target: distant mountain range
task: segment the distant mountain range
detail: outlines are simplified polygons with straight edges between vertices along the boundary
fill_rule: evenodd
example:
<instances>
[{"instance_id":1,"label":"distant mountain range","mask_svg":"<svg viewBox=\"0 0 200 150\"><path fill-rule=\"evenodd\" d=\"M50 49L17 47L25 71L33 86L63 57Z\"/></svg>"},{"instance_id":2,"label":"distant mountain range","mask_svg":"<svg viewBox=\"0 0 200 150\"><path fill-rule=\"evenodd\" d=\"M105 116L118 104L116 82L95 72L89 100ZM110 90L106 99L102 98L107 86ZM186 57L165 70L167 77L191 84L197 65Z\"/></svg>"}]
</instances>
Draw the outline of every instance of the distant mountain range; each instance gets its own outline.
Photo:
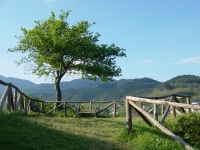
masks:
<instances>
[{"instance_id":1,"label":"distant mountain range","mask_svg":"<svg viewBox=\"0 0 200 150\"><path fill-rule=\"evenodd\" d=\"M171 79L165 82L160 82L149 78L131 79L125 79L110 81L108 82L104 82L99 79L96 81L85 79L84 80L78 79L66 82L61 82L61 87L63 98L63 100L70 101L75 101L98 100L120 100L125 99L126 96L161 96L173 94L191 95L192 101L200 101L200 77L193 75L182 75ZM31 95L33 97L37 98L39 95L46 100L55 100L55 95L54 84L36 84L32 82L27 80L23 80L15 78L10 78L12 77L7 78L0 75L0 80L11 83L15 85L27 94ZM0 85L0 96L4 91L6 86Z\"/></svg>"}]
</instances>

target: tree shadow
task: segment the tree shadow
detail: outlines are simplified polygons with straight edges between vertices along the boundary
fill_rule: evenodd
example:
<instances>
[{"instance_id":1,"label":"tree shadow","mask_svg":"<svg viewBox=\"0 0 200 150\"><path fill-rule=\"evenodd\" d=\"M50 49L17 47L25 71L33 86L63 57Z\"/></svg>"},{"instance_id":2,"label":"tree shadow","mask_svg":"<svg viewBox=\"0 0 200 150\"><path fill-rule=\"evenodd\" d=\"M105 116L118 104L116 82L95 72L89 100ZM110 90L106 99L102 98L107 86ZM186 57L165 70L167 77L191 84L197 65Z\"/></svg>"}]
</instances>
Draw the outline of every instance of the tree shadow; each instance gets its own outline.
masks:
<instances>
[{"instance_id":1,"label":"tree shadow","mask_svg":"<svg viewBox=\"0 0 200 150\"><path fill-rule=\"evenodd\" d=\"M0 149L5 150L14 150L18 149L27 150L100 150L104 149L109 150L116 150L125 149L117 146L113 143L105 140L101 140L84 136L72 134L61 131L56 130L49 127L36 122L27 120L25 117L16 116L4 114L0 116Z\"/></svg>"}]
</instances>

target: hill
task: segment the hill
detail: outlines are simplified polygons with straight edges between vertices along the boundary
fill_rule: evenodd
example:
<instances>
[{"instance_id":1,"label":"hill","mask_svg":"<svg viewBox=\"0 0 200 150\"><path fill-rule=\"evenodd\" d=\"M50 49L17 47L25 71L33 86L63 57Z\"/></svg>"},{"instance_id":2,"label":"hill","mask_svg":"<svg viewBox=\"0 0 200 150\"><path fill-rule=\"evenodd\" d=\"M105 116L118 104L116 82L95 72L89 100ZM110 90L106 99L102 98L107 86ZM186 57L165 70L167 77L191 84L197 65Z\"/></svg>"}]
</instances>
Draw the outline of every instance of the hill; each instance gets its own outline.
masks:
<instances>
[{"instance_id":1,"label":"hill","mask_svg":"<svg viewBox=\"0 0 200 150\"><path fill-rule=\"evenodd\" d=\"M182 76L178 76L167 81L158 85L154 88L152 93L148 96L162 96L172 94L190 95L192 99L192 101L200 101L200 78L199 76L191 75L180 75Z\"/></svg>"},{"instance_id":2,"label":"hill","mask_svg":"<svg viewBox=\"0 0 200 150\"><path fill-rule=\"evenodd\" d=\"M30 94L34 97L38 97L38 95L42 94L42 97L49 100L55 100L55 93L54 84L46 84L42 83L44 84L39 84L28 88L24 90L25 92ZM76 79L74 80L65 82L61 82L60 85L60 86L62 93L68 89L77 89L81 88L94 87L99 85L103 82L102 81L98 79L99 80L94 81L87 79Z\"/></svg>"},{"instance_id":3,"label":"hill","mask_svg":"<svg viewBox=\"0 0 200 150\"><path fill-rule=\"evenodd\" d=\"M63 96L63 100L70 101L75 101L98 100L120 100L125 99L126 95L133 96L143 97L154 96L162 96L171 94L175 94L190 95L192 101L200 101L200 77L193 75L182 75L173 78L165 82L160 82L149 78L131 79L124 79L111 81L107 82L103 82L99 79L96 81L85 79L78 79L66 82L61 82L61 88ZM18 79L14 78L6 78L0 75L0 80L7 82L11 82L22 90L26 93L31 95L34 97L38 97L40 94L46 100L55 100L55 95L54 84L35 84L31 81ZM1 88L3 86L0 86L0 96L5 89L5 87Z\"/></svg>"},{"instance_id":4,"label":"hill","mask_svg":"<svg viewBox=\"0 0 200 150\"><path fill-rule=\"evenodd\" d=\"M104 82L101 84L97 86L93 87L85 87L77 89L69 89L65 91L63 91L63 99L66 100L78 101L79 100L85 101L88 100L119 100L126 99L124 98L128 95L142 96L146 96L151 93L153 89L156 85L160 84L161 83L152 79L147 78L143 78L141 79L131 79L125 80L125 79L117 81L109 82Z\"/></svg>"},{"instance_id":5,"label":"hill","mask_svg":"<svg viewBox=\"0 0 200 150\"><path fill-rule=\"evenodd\" d=\"M103 83L95 87L84 87L75 89L75 88L68 89L64 91L63 92L63 100L70 100L75 101L84 100L82 101L89 100L120 100L125 99L126 95L133 96L144 97L161 96L173 94L190 95L191 97L191 101L200 101L200 78L199 76L191 75L181 75L162 83L155 80L149 78L133 79L124 79L116 81L105 83ZM51 97L52 101L56 97Z\"/></svg>"},{"instance_id":6,"label":"hill","mask_svg":"<svg viewBox=\"0 0 200 150\"><path fill-rule=\"evenodd\" d=\"M4 81L5 82L11 83L16 86L20 89L23 90L28 88L31 87L35 86L36 84L28 80L26 80L10 77L5 77L1 75L0 76L0 80ZM2 95L2 94L5 90L5 86L4 86L0 84L0 95Z\"/></svg>"}]
</instances>

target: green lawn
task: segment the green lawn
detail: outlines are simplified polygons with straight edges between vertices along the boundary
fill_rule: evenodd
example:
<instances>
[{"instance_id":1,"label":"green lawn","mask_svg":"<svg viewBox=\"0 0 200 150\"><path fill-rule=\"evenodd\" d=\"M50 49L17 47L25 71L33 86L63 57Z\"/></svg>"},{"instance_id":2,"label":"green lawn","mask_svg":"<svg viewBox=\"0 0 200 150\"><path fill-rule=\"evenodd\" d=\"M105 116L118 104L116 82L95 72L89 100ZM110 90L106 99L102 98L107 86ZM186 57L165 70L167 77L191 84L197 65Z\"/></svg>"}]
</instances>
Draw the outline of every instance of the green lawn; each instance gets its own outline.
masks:
<instances>
[{"instance_id":1,"label":"green lawn","mask_svg":"<svg viewBox=\"0 0 200 150\"><path fill-rule=\"evenodd\" d=\"M176 150L180 150L184 149L180 144L176 142L155 128L150 127L144 123L144 121L139 118L133 118L133 131L129 134L127 134L125 126L126 126L126 122L125 117L109 118L65 118L51 117L31 115L26 115L18 113L7 114L3 113L0 117L0 150Z\"/></svg>"}]
</instances>

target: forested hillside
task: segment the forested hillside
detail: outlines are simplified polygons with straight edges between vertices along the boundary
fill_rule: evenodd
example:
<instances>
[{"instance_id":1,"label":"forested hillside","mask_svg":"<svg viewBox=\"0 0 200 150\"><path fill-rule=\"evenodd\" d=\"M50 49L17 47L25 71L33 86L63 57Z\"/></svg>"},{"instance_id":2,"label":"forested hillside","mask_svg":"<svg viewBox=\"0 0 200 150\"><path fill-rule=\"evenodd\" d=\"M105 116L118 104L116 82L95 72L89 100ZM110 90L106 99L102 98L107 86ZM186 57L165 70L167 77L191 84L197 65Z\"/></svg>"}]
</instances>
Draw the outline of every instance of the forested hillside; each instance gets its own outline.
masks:
<instances>
[{"instance_id":1,"label":"forested hillside","mask_svg":"<svg viewBox=\"0 0 200 150\"><path fill-rule=\"evenodd\" d=\"M119 100L126 99L124 98L128 95L141 96L147 96L151 93L152 93L153 88L157 85L161 83L152 79L147 78L143 78L141 79L130 79L126 80L124 79L117 81L103 83L95 87L85 87L77 89L71 89L64 91L63 92L63 99L66 100L84 100L82 101L89 100Z\"/></svg>"},{"instance_id":2,"label":"forested hillside","mask_svg":"<svg viewBox=\"0 0 200 150\"><path fill-rule=\"evenodd\" d=\"M156 86L153 91L149 96L161 96L171 94L177 94L186 95L190 95L192 99L192 101L200 101L200 78L199 76L191 75L181 75L183 76L178 76L167 81Z\"/></svg>"},{"instance_id":3,"label":"forested hillside","mask_svg":"<svg viewBox=\"0 0 200 150\"><path fill-rule=\"evenodd\" d=\"M190 95L191 97L191 101L200 101L200 78L199 76L189 75L181 75L183 76L178 76L167 81L162 83L152 79L147 78L135 79L130 79L126 80L124 79L107 83L103 83L95 87L86 87L88 88L83 87L78 89L71 89L64 91L63 92L63 99L66 100L73 101L84 100L82 101L89 100L120 100L125 99L126 96L150 97L155 96L161 96L173 94ZM55 99L52 96L51 100Z\"/></svg>"},{"instance_id":4,"label":"forested hillside","mask_svg":"<svg viewBox=\"0 0 200 150\"><path fill-rule=\"evenodd\" d=\"M99 100L120 100L125 99L126 96L150 97L155 96L161 96L173 94L190 95L191 97L191 101L200 101L200 77L193 75L181 75L162 83L158 81L149 78L131 79L124 79L111 81L107 82L103 82L100 80L94 81L86 79L83 80L79 79L61 83L61 88L63 96L63 100L70 101L76 101ZM22 87L26 87L23 91L33 97L37 97L40 95L46 100L55 100L55 95L54 84L41 84L37 85L29 81L24 80L23 79L21 83L19 78L18 81L17 86ZM3 91L1 91L0 95L2 95ZM12 82L7 80L6 80L8 82ZM2 88L5 90L5 87Z\"/></svg>"}]
</instances>

